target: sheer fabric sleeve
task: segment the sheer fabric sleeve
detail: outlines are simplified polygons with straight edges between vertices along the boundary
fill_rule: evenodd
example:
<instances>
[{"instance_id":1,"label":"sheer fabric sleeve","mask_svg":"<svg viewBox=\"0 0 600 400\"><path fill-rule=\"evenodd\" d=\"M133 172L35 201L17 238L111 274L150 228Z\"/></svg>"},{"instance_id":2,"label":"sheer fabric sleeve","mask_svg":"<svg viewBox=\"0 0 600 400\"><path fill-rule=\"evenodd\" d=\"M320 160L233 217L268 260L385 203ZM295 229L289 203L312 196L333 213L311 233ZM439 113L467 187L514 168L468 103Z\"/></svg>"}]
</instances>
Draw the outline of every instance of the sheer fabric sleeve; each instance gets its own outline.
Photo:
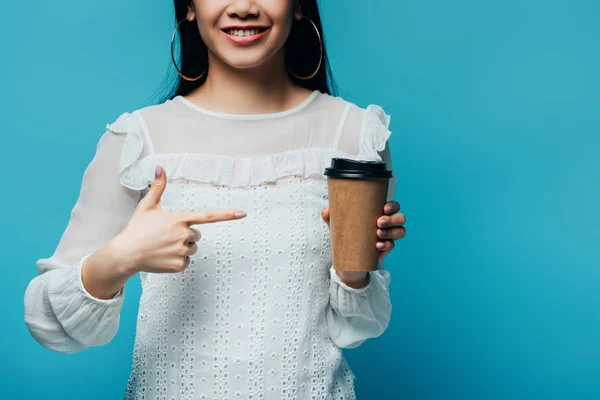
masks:
<instances>
[{"instance_id":1,"label":"sheer fabric sleeve","mask_svg":"<svg viewBox=\"0 0 600 400\"><path fill-rule=\"evenodd\" d=\"M123 290L110 300L97 299L86 291L81 280L81 267L84 260L123 229L140 200L140 191L127 188L120 183L119 174L123 159L122 151L127 145L129 135L124 135L121 128L111 132L112 125L107 125L108 129L98 141L95 155L84 172L78 199L72 209L68 223L52 256L39 259L36 264L39 274L30 281L24 296L24 318L31 335L42 345L52 350L63 353L74 353L92 346L99 346L109 343L118 331L120 312L124 298ZM134 116L125 113L114 125L120 127L135 124Z\"/></svg>"},{"instance_id":2,"label":"sheer fabric sleeve","mask_svg":"<svg viewBox=\"0 0 600 400\"><path fill-rule=\"evenodd\" d=\"M389 324L392 309L389 290L390 280L390 272L384 269L383 260L378 263L378 270L369 272L369 281L365 287L358 289L352 288L343 283L337 274L333 265L330 269L330 285L329 289L330 299L326 315L330 337L339 348L355 348L368 339L377 337L384 333ZM388 140L391 133L388 129L390 118L381 107L372 105L365 109L355 108L363 113L353 112L348 115L345 130L350 132L357 127L357 121L361 120L358 138L358 159L374 161L385 161L388 169L392 169L391 158L391 151ZM394 199L396 182L395 173L389 183L387 201Z\"/></svg>"}]
</instances>

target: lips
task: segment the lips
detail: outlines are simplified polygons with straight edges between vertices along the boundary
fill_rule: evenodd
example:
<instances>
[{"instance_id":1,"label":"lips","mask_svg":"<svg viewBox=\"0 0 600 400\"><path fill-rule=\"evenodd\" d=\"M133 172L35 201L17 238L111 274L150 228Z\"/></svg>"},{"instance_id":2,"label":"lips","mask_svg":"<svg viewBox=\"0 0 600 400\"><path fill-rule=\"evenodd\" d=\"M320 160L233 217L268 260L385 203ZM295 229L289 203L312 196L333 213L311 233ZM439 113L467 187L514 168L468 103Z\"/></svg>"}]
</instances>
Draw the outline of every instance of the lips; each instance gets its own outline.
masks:
<instances>
[{"instance_id":1,"label":"lips","mask_svg":"<svg viewBox=\"0 0 600 400\"><path fill-rule=\"evenodd\" d=\"M263 37L269 32L270 28L262 26L229 26L221 29L226 38L235 44L240 45L246 45L251 44L259 40Z\"/></svg>"}]
</instances>

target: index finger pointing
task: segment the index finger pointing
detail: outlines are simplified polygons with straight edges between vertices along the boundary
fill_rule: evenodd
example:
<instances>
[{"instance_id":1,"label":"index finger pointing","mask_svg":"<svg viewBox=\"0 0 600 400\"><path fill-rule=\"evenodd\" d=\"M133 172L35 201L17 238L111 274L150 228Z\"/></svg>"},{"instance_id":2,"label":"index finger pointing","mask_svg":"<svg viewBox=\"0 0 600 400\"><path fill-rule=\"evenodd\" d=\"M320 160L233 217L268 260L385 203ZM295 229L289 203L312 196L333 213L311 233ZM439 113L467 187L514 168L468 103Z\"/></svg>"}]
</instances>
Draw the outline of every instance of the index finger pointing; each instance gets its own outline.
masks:
<instances>
[{"instance_id":1,"label":"index finger pointing","mask_svg":"<svg viewBox=\"0 0 600 400\"><path fill-rule=\"evenodd\" d=\"M211 223L232 220L240 219L246 216L245 212L241 210L224 210L218 209L216 210L208 210L192 212L190 211L177 212L177 216L180 220L188 225Z\"/></svg>"}]
</instances>

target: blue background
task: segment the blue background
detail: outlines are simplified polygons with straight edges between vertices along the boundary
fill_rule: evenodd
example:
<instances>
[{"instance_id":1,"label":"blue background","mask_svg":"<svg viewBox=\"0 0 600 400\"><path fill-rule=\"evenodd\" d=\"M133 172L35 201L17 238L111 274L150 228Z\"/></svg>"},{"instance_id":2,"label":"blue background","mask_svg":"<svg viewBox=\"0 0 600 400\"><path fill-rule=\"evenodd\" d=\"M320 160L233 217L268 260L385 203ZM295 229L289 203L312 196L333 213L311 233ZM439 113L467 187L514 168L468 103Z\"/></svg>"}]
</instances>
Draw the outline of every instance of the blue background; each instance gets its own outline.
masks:
<instances>
[{"instance_id":1,"label":"blue background","mask_svg":"<svg viewBox=\"0 0 600 400\"><path fill-rule=\"evenodd\" d=\"M600 399L600 217L600 96L600 3L596 0L507 0L500 2L465 0L383 1L340 0L323 2L323 19L334 72L344 97L361 105L380 103L391 116L393 163L398 179L396 197L407 217L408 234L390 254L385 265L392 271L393 320L386 334L346 353L356 374L358 399ZM120 331L111 344L72 355L55 354L34 342L23 321L23 295L29 280L36 276L35 260L52 254L78 195L81 178L105 126L123 113L149 104L170 66L169 45L173 25L170 1L113 0L44 2L4 2L0 7L2 61L0 65L2 140L1 185L3 277L0 397L10 399L121 399L129 373L140 279L129 281Z\"/></svg>"}]
</instances>

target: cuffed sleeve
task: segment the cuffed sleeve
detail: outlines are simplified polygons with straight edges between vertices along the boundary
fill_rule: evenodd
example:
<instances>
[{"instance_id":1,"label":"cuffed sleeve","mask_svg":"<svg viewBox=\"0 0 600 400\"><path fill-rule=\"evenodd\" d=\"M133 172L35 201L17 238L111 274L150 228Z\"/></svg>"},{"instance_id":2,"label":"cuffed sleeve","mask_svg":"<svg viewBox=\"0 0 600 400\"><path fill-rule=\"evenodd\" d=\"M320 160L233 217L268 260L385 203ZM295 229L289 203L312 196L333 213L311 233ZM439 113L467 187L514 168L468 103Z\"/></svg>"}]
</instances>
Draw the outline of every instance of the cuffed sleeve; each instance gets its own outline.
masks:
<instances>
[{"instance_id":1,"label":"cuffed sleeve","mask_svg":"<svg viewBox=\"0 0 600 400\"><path fill-rule=\"evenodd\" d=\"M30 281L24 296L24 320L32 336L42 345L52 350L63 353L75 353L92 346L99 346L109 343L118 331L120 315L124 299L123 289L112 299L104 300L93 297L84 287L81 276L84 261L99 248L123 230L141 198L141 192L124 186L120 181L119 163L126 140L125 136L107 130L97 144L95 156L85 170L78 199L71 212L69 221L55 250L51 257L38 259L36 266L39 274Z\"/></svg>"},{"instance_id":2,"label":"cuffed sleeve","mask_svg":"<svg viewBox=\"0 0 600 400\"><path fill-rule=\"evenodd\" d=\"M64 353L71 353L79 351L91 346L99 346L109 343L118 331L120 314L124 298L123 289L113 299L107 300L97 299L87 292L81 280L81 269L83 261L90 255L86 255L71 265L62 267L37 277L30 282L25 294L25 302L26 306L25 321L33 337L44 346L53 350Z\"/></svg>"},{"instance_id":3,"label":"cuffed sleeve","mask_svg":"<svg viewBox=\"0 0 600 400\"><path fill-rule=\"evenodd\" d=\"M355 348L368 339L380 336L387 328L391 315L391 304L389 291L390 275L389 271L381 270L369 272L369 282L365 287L358 289L352 288L343 283L332 266L330 270L330 300L327 310L327 322L331 339L340 348Z\"/></svg>"},{"instance_id":4,"label":"cuffed sleeve","mask_svg":"<svg viewBox=\"0 0 600 400\"><path fill-rule=\"evenodd\" d=\"M86 256L70 267L58 269L48 280L47 296L54 314L61 323L67 334L78 342L88 346L98 346L106 344L111 341L118 329L120 312L122 307L124 296L122 289L115 298L108 300L98 299L89 294L84 287L81 278L81 268Z\"/></svg>"}]
</instances>

